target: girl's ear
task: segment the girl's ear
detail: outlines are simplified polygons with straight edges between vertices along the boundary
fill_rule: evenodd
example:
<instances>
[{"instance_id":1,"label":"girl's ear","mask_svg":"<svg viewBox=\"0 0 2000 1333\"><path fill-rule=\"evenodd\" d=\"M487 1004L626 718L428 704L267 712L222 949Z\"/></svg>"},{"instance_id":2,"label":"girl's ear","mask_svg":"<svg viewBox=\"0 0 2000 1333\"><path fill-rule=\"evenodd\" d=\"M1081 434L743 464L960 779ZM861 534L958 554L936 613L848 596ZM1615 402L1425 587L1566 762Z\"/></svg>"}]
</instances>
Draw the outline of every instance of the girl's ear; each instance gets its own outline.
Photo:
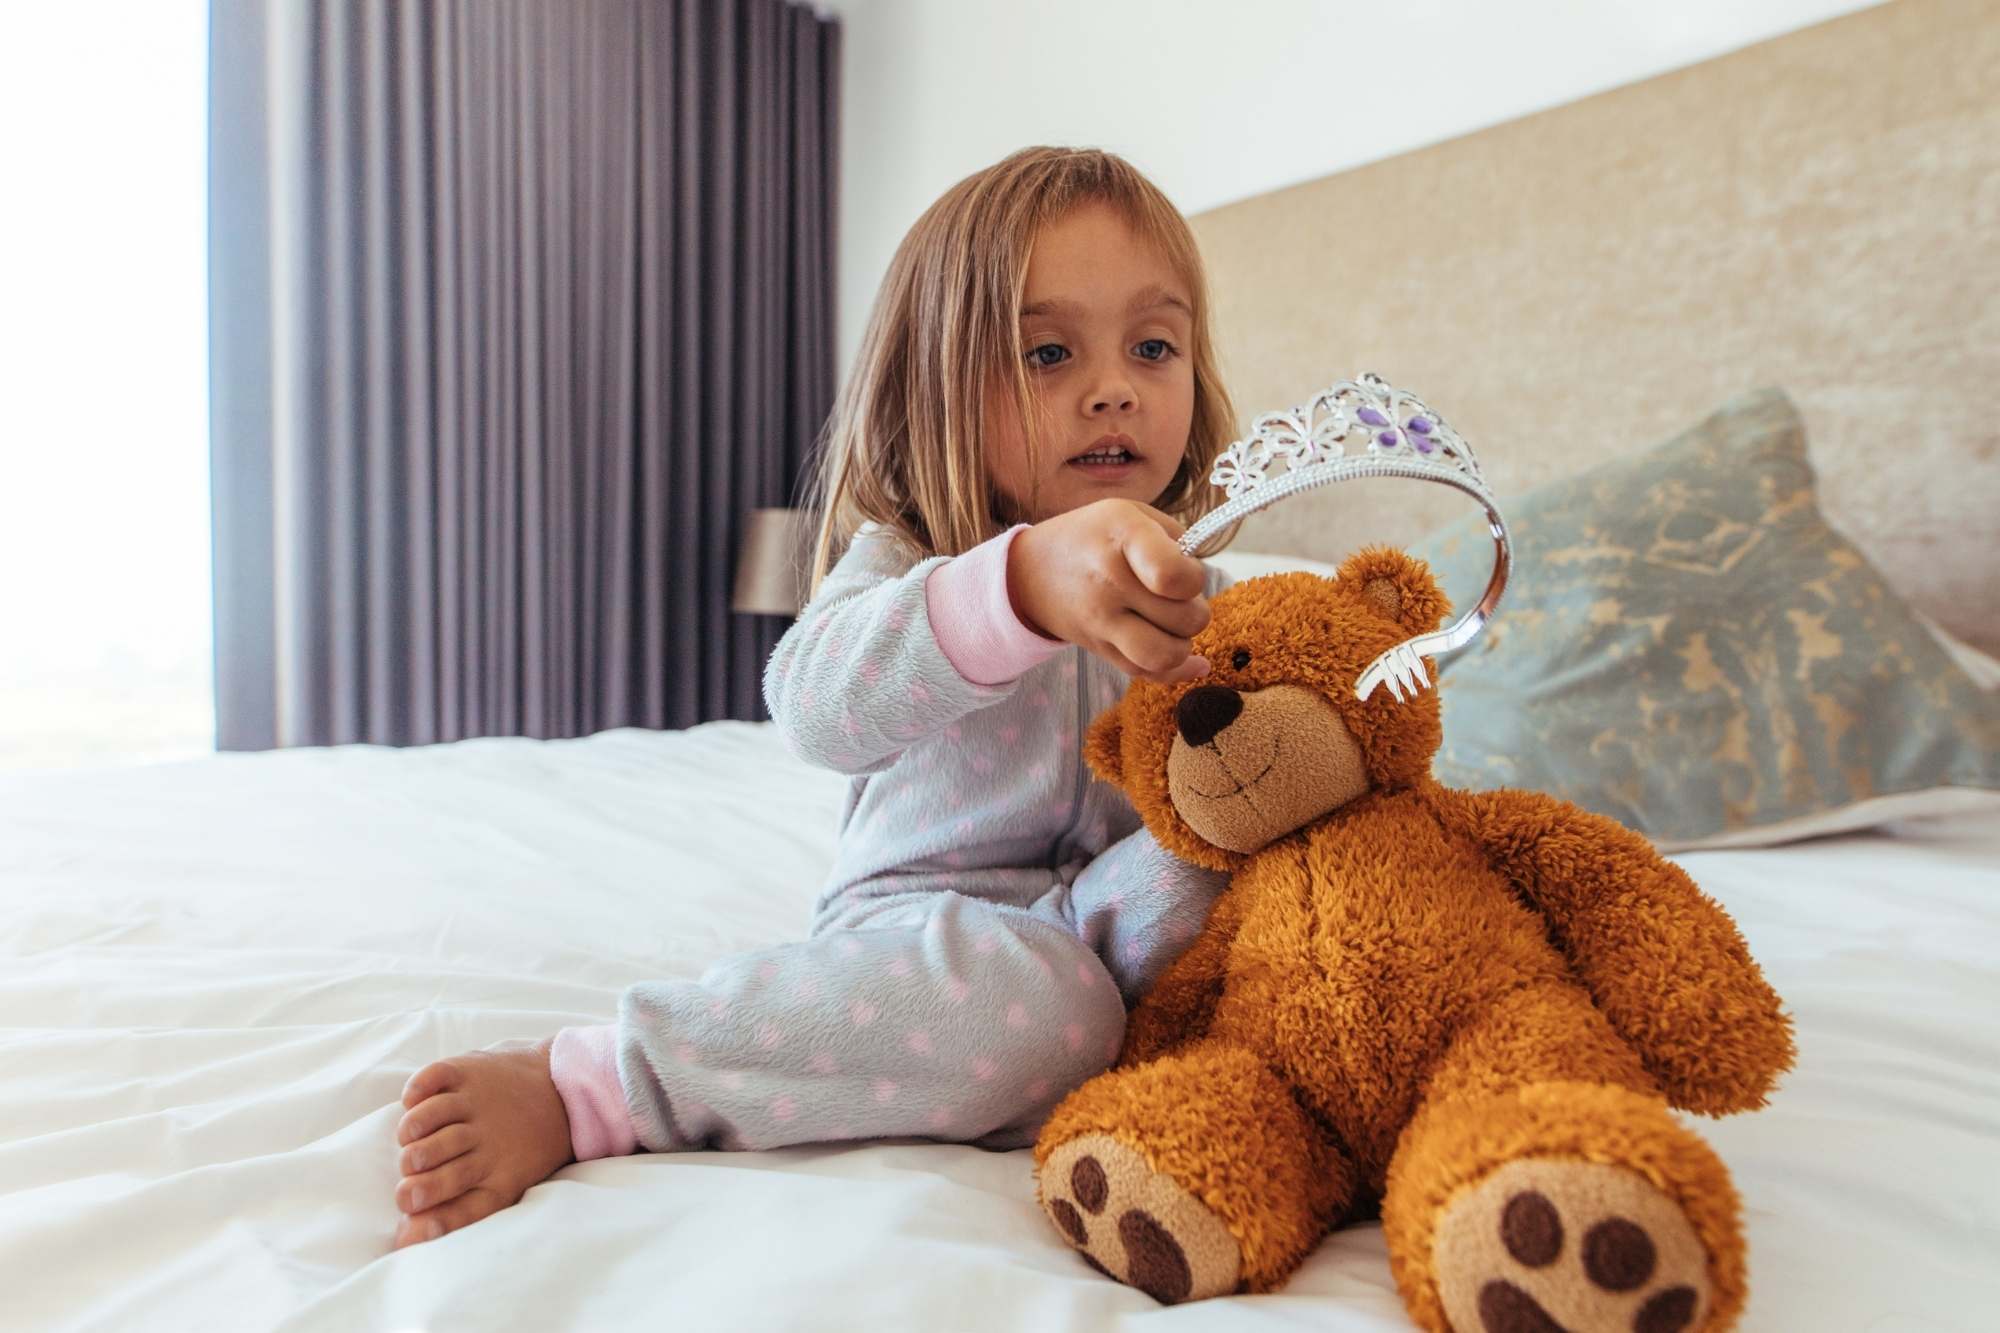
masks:
<instances>
[{"instance_id":1,"label":"girl's ear","mask_svg":"<svg viewBox=\"0 0 2000 1333\"><path fill-rule=\"evenodd\" d=\"M1091 770L1102 780L1114 786L1122 786L1122 707L1115 706L1099 716L1086 733L1083 756Z\"/></svg>"},{"instance_id":2,"label":"girl's ear","mask_svg":"<svg viewBox=\"0 0 2000 1333\"><path fill-rule=\"evenodd\" d=\"M1338 569L1338 582L1358 589L1362 603L1376 615L1401 627L1408 636L1435 630L1450 608L1427 565L1402 551L1386 546L1370 546L1354 553Z\"/></svg>"}]
</instances>

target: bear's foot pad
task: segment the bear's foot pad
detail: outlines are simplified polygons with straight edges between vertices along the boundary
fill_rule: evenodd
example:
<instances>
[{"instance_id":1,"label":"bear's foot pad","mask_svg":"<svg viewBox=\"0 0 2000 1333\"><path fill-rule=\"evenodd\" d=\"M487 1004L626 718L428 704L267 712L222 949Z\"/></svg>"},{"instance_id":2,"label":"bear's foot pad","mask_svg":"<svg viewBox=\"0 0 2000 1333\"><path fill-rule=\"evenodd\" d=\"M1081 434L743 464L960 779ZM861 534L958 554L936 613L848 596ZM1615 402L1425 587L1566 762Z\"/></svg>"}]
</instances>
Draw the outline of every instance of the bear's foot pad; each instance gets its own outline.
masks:
<instances>
[{"instance_id":1,"label":"bear's foot pad","mask_svg":"<svg viewBox=\"0 0 2000 1333\"><path fill-rule=\"evenodd\" d=\"M1713 1305L1707 1253L1679 1205L1639 1175L1619 1166L1573 1160L1527 1158L1506 1163L1447 1203L1434 1230L1434 1271L1451 1328L1467 1333L1692 1333Z\"/></svg>"},{"instance_id":2,"label":"bear's foot pad","mask_svg":"<svg viewBox=\"0 0 2000 1333\"><path fill-rule=\"evenodd\" d=\"M1155 1172L1137 1150L1108 1135L1092 1134L1067 1142L1049 1156L1039 1173L1041 1204L1059 1229L1095 1268L1168 1304L1234 1292L1241 1267L1240 1247L1221 1219L1167 1174Z\"/></svg>"}]
</instances>

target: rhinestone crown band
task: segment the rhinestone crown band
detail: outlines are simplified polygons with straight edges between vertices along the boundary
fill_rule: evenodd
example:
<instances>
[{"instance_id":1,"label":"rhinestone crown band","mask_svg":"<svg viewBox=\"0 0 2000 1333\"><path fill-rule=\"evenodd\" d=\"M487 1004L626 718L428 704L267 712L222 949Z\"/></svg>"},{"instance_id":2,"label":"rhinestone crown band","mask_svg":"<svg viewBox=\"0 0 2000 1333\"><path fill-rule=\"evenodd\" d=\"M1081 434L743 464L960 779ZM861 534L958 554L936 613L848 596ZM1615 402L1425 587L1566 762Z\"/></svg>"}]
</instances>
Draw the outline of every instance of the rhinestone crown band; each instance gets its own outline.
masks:
<instances>
[{"instance_id":1,"label":"rhinestone crown band","mask_svg":"<svg viewBox=\"0 0 2000 1333\"><path fill-rule=\"evenodd\" d=\"M1421 657L1458 648L1471 641L1491 618L1509 576L1511 554L1506 527L1472 450L1441 416L1415 396L1366 371L1356 380L1342 380L1315 395L1306 406L1259 415L1248 438L1232 443L1215 462L1209 480L1226 492L1227 502L1192 525L1180 539L1181 550L1192 554L1213 534L1234 521L1302 491L1328 484L1371 477L1404 477L1447 484L1476 498L1484 507L1495 546L1495 565L1486 591L1472 610L1447 629L1410 638L1376 658L1356 681L1356 695L1365 701L1377 685L1386 683L1399 701L1430 684ZM1267 473L1280 460L1286 469L1275 477Z\"/></svg>"}]
</instances>

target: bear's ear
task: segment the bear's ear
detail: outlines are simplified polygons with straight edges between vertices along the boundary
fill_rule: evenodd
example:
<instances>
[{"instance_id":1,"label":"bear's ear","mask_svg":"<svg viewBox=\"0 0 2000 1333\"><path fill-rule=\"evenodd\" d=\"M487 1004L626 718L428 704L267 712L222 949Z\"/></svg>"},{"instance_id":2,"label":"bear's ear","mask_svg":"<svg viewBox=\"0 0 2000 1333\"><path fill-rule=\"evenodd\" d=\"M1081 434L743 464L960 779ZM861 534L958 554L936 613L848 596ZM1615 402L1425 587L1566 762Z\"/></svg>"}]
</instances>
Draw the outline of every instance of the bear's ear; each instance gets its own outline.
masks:
<instances>
[{"instance_id":1,"label":"bear's ear","mask_svg":"<svg viewBox=\"0 0 2000 1333\"><path fill-rule=\"evenodd\" d=\"M1087 731L1084 747L1084 757L1091 770L1102 780L1114 786L1122 786L1122 706L1114 706L1100 715Z\"/></svg>"},{"instance_id":2,"label":"bear's ear","mask_svg":"<svg viewBox=\"0 0 2000 1333\"><path fill-rule=\"evenodd\" d=\"M1338 582L1358 589L1362 605L1411 636L1437 629L1449 607L1431 572L1424 563L1402 551L1386 546L1370 546L1359 550L1339 566Z\"/></svg>"}]
</instances>

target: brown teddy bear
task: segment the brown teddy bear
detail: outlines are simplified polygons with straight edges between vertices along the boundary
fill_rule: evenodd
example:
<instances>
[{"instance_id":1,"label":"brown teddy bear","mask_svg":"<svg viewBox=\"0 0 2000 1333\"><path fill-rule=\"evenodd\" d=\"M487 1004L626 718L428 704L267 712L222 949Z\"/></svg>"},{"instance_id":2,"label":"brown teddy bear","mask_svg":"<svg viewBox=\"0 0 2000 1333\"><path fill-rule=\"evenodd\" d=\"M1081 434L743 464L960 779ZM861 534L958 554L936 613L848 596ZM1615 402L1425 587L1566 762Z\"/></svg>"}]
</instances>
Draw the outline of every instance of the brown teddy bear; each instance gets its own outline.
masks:
<instances>
[{"instance_id":1,"label":"brown teddy bear","mask_svg":"<svg viewBox=\"0 0 2000 1333\"><path fill-rule=\"evenodd\" d=\"M1521 790L1470 792L1440 787L1429 771L1441 734L1437 692L1355 698L1354 680L1379 652L1438 625L1448 607L1427 567L1397 550L1369 547L1342 564L1337 580L1296 572L1251 579L1220 594L1194 647L1214 668L1200 681L1165 686L1140 680L1091 728L1085 755L1097 776L1124 789L1161 845L1189 861L1234 874L1205 928L1132 1013L1120 1062L1058 1105L1035 1146L1039 1198L1053 1221L1094 1266L1167 1302L1278 1287L1333 1225L1380 1214L1394 1276L1412 1318L1425 1329L1519 1333L1613 1329L1658 1333L1729 1327L1746 1299L1737 1194L1721 1161L1668 1107L1715 1115L1759 1106L1794 1055L1789 1022L1730 918L1636 832L1555 798Z\"/></svg>"}]
</instances>

